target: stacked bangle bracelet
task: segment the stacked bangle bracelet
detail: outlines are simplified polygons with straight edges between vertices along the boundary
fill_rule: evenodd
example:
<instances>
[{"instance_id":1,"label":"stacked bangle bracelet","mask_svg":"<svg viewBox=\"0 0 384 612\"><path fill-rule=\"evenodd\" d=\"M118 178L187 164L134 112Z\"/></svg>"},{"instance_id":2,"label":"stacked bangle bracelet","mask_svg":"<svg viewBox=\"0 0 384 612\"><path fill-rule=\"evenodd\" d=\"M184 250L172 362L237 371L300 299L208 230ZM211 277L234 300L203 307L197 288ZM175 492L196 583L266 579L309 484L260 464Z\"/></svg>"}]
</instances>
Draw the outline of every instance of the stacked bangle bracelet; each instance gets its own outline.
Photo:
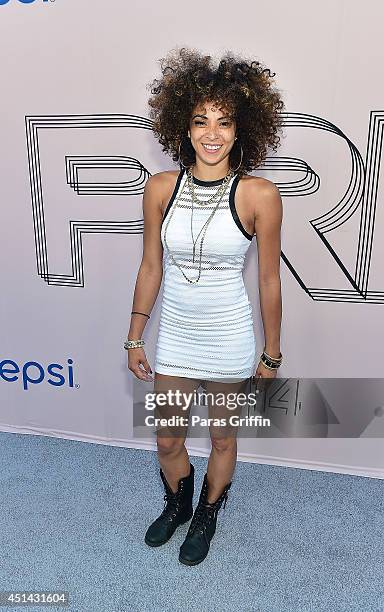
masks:
<instances>
[{"instance_id":1,"label":"stacked bangle bracelet","mask_svg":"<svg viewBox=\"0 0 384 612\"><path fill-rule=\"evenodd\" d=\"M145 343L146 342L142 339L138 339L140 340L126 340L124 343L124 348L127 350L131 348L137 348L142 347Z\"/></svg>"},{"instance_id":2,"label":"stacked bangle bracelet","mask_svg":"<svg viewBox=\"0 0 384 612\"><path fill-rule=\"evenodd\" d=\"M264 351L263 351L260 357L260 359L264 366L268 369L273 370L277 370L280 366L282 362L282 356L281 351L278 358L274 358L269 355Z\"/></svg>"},{"instance_id":3,"label":"stacked bangle bracelet","mask_svg":"<svg viewBox=\"0 0 384 612\"><path fill-rule=\"evenodd\" d=\"M129 350L127 349L133 348L137 348L142 347L145 343L146 342L142 339L136 340L129 340L127 339L124 343L124 349ZM132 311L131 314L139 314L144 316L148 318L149 320L150 316L150 315L137 311Z\"/></svg>"}]
</instances>

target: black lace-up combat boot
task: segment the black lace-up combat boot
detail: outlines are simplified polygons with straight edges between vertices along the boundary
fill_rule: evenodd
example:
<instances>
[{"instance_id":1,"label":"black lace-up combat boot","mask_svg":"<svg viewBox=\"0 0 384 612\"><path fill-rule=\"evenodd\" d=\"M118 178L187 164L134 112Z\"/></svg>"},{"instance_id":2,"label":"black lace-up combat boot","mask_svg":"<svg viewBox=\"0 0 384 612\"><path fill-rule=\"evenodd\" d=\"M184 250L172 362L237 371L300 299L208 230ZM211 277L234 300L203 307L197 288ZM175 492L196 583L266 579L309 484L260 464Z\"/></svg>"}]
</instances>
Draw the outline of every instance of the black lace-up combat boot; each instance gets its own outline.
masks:
<instances>
[{"instance_id":1,"label":"black lace-up combat boot","mask_svg":"<svg viewBox=\"0 0 384 612\"><path fill-rule=\"evenodd\" d=\"M209 551L211 541L216 531L217 514L223 502L225 508L229 490L231 486L231 482L226 485L222 493L214 503L207 503L208 491L208 487L207 474L205 474L198 504L195 511L185 539L180 548L179 561L187 565L196 565L204 560Z\"/></svg>"},{"instance_id":2,"label":"black lace-up combat boot","mask_svg":"<svg viewBox=\"0 0 384 612\"><path fill-rule=\"evenodd\" d=\"M145 535L145 542L150 546L155 547L166 543L171 537L178 526L190 520L193 514L192 502L194 490L194 466L190 463L190 472L189 476L180 479L178 483L178 489L175 494L169 485L161 468L160 469L160 475L164 485L165 491L164 499L165 503L164 508L161 514L149 527Z\"/></svg>"}]
</instances>

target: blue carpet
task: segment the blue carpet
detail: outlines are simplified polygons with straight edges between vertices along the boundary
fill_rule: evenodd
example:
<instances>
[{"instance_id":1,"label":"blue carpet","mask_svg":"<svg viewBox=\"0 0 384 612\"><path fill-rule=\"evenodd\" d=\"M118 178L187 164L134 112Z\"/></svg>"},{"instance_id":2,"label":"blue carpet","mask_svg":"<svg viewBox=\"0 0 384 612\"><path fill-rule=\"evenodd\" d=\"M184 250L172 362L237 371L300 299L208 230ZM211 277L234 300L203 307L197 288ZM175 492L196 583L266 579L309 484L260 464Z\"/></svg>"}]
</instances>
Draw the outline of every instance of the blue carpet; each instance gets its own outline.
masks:
<instances>
[{"instance_id":1,"label":"blue carpet","mask_svg":"<svg viewBox=\"0 0 384 612\"><path fill-rule=\"evenodd\" d=\"M129 449L40 436L0 433L1 449L1 567L0 590L68 590L71 604L66 608L36 606L3 608L17 611L68 610L72 612L375 612L384 611L383 480L306 470L238 462L225 510L219 511L217 528L208 557L199 566L187 567L178 562L178 551L189 525L181 526L166 545L153 549L145 545L143 538L147 527L163 508L163 491L155 452ZM195 504L207 463L207 458L190 457L196 469Z\"/></svg>"}]
</instances>

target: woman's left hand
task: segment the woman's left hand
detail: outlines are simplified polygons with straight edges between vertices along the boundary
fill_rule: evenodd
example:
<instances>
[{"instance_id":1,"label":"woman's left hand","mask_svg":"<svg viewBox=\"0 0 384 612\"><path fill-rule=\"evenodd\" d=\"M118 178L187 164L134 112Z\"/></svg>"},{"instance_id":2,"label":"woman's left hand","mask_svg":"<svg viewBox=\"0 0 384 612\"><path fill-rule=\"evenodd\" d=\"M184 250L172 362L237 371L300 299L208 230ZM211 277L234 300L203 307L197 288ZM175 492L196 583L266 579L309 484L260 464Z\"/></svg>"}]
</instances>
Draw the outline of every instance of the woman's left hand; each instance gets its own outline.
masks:
<instances>
[{"instance_id":1,"label":"woman's left hand","mask_svg":"<svg viewBox=\"0 0 384 612\"><path fill-rule=\"evenodd\" d=\"M277 370L271 370L267 368L263 365L262 361L259 361L259 362L255 375L255 377L268 378L275 378L277 374Z\"/></svg>"}]
</instances>

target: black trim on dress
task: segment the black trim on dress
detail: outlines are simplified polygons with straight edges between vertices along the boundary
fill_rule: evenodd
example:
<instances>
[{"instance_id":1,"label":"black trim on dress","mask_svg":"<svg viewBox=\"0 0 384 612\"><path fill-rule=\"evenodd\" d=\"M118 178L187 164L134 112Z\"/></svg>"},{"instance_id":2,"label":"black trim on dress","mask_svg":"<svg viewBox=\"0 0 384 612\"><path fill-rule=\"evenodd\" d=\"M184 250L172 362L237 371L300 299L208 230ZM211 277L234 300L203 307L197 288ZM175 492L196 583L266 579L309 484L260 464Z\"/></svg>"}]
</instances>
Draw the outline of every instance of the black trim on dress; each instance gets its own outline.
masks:
<instances>
[{"instance_id":1,"label":"black trim on dress","mask_svg":"<svg viewBox=\"0 0 384 612\"><path fill-rule=\"evenodd\" d=\"M164 212L163 217L161 223L161 227L163 223L174 201L180 185L181 181L183 175L185 170L183 169L182 169L179 174L173 192Z\"/></svg>"},{"instance_id":2,"label":"black trim on dress","mask_svg":"<svg viewBox=\"0 0 384 612\"><path fill-rule=\"evenodd\" d=\"M242 224L236 210L235 203L235 192L240 179L239 175L236 175L234 179L230 190L229 199L229 206L234 220L237 226L246 238L251 241L253 239L253 235L249 234Z\"/></svg>"},{"instance_id":3,"label":"black trim on dress","mask_svg":"<svg viewBox=\"0 0 384 612\"><path fill-rule=\"evenodd\" d=\"M208 181L202 180L197 178L193 176L193 182L198 185L201 186L217 186L224 182L223 181L226 177L219 179Z\"/></svg>"}]
</instances>

